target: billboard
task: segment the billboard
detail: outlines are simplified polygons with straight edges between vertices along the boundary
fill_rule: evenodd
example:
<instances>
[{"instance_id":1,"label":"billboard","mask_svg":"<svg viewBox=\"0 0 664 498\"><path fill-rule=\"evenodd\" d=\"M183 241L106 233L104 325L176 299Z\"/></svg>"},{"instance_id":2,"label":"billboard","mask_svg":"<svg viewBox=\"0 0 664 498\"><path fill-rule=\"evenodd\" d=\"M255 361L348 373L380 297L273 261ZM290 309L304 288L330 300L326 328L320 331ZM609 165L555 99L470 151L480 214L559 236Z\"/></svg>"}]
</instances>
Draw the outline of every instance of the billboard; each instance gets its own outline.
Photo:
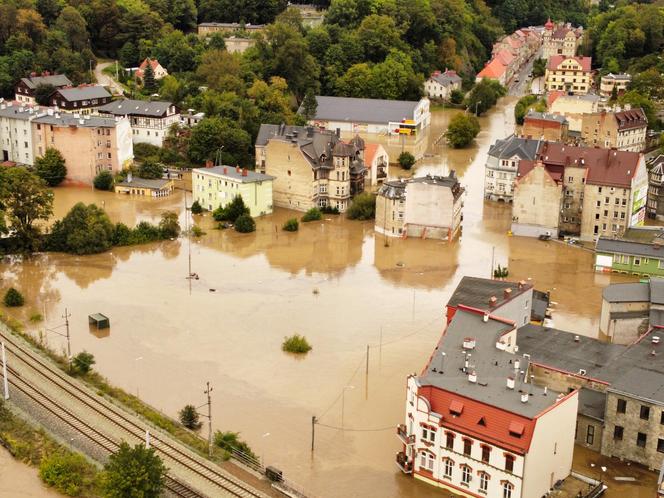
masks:
<instances>
[{"instance_id":1,"label":"billboard","mask_svg":"<svg viewBox=\"0 0 664 498\"><path fill-rule=\"evenodd\" d=\"M645 207L647 199L647 184L634 188L632 196L632 202L630 222L630 226L642 226L645 221Z\"/></svg>"}]
</instances>

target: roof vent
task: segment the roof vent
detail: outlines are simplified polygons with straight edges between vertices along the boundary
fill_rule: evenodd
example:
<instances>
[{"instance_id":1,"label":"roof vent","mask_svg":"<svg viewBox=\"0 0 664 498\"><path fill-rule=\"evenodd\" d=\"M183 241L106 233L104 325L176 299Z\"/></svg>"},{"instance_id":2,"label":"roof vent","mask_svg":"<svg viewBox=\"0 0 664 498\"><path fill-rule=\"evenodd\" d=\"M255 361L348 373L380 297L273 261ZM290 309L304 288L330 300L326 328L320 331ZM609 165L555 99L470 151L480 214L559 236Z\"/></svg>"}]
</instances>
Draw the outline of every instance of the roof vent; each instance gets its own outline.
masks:
<instances>
[{"instance_id":1,"label":"roof vent","mask_svg":"<svg viewBox=\"0 0 664 498\"><path fill-rule=\"evenodd\" d=\"M496 348L499 350L504 351L506 348L506 344L500 341L497 341L496 344Z\"/></svg>"},{"instance_id":2,"label":"roof vent","mask_svg":"<svg viewBox=\"0 0 664 498\"><path fill-rule=\"evenodd\" d=\"M474 338L470 337L466 337L463 342L463 349L471 350L475 348L476 342Z\"/></svg>"},{"instance_id":3,"label":"roof vent","mask_svg":"<svg viewBox=\"0 0 664 498\"><path fill-rule=\"evenodd\" d=\"M651 344L659 344L660 340L660 337L658 336L652 336L651 342L653 343Z\"/></svg>"},{"instance_id":4,"label":"roof vent","mask_svg":"<svg viewBox=\"0 0 664 498\"><path fill-rule=\"evenodd\" d=\"M497 297L495 296L491 296L489 300L489 305L491 306L495 306L497 302Z\"/></svg>"},{"instance_id":5,"label":"roof vent","mask_svg":"<svg viewBox=\"0 0 664 498\"><path fill-rule=\"evenodd\" d=\"M527 403L529 398L529 397L528 393L522 393L520 398L522 403Z\"/></svg>"},{"instance_id":6,"label":"roof vent","mask_svg":"<svg viewBox=\"0 0 664 498\"><path fill-rule=\"evenodd\" d=\"M487 313L486 312L483 316L483 322L486 323L488 322L489 318L489 314Z\"/></svg>"},{"instance_id":7,"label":"roof vent","mask_svg":"<svg viewBox=\"0 0 664 498\"><path fill-rule=\"evenodd\" d=\"M512 376L508 377L507 376L507 380L506 384L507 388L513 390L515 387L515 381L514 377L510 377Z\"/></svg>"},{"instance_id":8,"label":"roof vent","mask_svg":"<svg viewBox=\"0 0 664 498\"><path fill-rule=\"evenodd\" d=\"M468 381L472 383L476 383L477 381L477 375L475 371L471 371L468 375Z\"/></svg>"},{"instance_id":9,"label":"roof vent","mask_svg":"<svg viewBox=\"0 0 664 498\"><path fill-rule=\"evenodd\" d=\"M587 372L585 369L579 369L578 374L584 376L588 373Z\"/></svg>"},{"instance_id":10,"label":"roof vent","mask_svg":"<svg viewBox=\"0 0 664 498\"><path fill-rule=\"evenodd\" d=\"M518 359L514 361L514 368L515 370L519 370L520 364L520 363Z\"/></svg>"},{"instance_id":11,"label":"roof vent","mask_svg":"<svg viewBox=\"0 0 664 498\"><path fill-rule=\"evenodd\" d=\"M508 288L504 289L504 295L505 299L509 299L511 296L512 290L511 288Z\"/></svg>"},{"instance_id":12,"label":"roof vent","mask_svg":"<svg viewBox=\"0 0 664 498\"><path fill-rule=\"evenodd\" d=\"M580 337L579 335L575 335L574 338L574 342L578 342L577 343L580 341Z\"/></svg>"}]
</instances>

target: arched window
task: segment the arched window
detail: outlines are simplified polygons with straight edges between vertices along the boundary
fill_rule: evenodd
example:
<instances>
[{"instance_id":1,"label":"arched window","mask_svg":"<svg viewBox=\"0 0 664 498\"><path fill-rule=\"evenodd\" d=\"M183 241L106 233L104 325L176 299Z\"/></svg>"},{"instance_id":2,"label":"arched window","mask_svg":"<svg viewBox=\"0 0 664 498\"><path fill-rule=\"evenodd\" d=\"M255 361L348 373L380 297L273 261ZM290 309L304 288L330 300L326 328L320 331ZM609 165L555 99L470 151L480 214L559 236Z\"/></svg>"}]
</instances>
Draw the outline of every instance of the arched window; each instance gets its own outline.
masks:
<instances>
[{"instance_id":1,"label":"arched window","mask_svg":"<svg viewBox=\"0 0 664 498\"><path fill-rule=\"evenodd\" d=\"M514 489L514 485L507 481L503 481L502 485L503 487L503 493L502 497L505 498L512 498L512 493Z\"/></svg>"}]
</instances>

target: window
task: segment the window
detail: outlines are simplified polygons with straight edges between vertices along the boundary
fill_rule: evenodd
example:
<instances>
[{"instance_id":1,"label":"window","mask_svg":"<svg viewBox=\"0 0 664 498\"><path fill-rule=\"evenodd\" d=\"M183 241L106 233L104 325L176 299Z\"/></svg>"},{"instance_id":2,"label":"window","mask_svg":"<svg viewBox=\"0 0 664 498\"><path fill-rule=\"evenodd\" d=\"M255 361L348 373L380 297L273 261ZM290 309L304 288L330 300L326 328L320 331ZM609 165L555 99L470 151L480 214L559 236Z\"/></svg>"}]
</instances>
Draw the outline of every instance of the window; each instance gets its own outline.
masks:
<instances>
[{"instance_id":1,"label":"window","mask_svg":"<svg viewBox=\"0 0 664 498\"><path fill-rule=\"evenodd\" d=\"M626 411L626 400L622 399L618 399L617 401L617 405L616 412L619 413L625 413Z\"/></svg>"},{"instance_id":2,"label":"window","mask_svg":"<svg viewBox=\"0 0 664 498\"><path fill-rule=\"evenodd\" d=\"M660 438L658 438L657 447L657 451L661 453L664 453L664 439Z\"/></svg>"},{"instance_id":3,"label":"window","mask_svg":"<svg viewBox=\"0 0 664 498\"><path fill-rule=\"evenodd\" d=\"M449 480L452 476L452 473L454 465L454 462L448 458L444 462L444 477L448 478Z\"/></svg>"},{"instance_id":4,"label":"window","mask_svg":"<svg viewBox=\"0 0 664 498\"><path fill-rule=\"evenodd\" d=\"M663 424L664 426L664 411L662 411L660 415L660 424ZM664 263L664 261L660 261L660 263Z\"/></svg>"},{"instance_id":5,"label":"window","mask_svg":"<svg viewBox=\"0 0 664 498\"><path fill-rule=\"evenodd\" d=\"M514 486L510 483L506 481L504 482L503 483L503 498L512 498L512 492L514 488Z\"/></svg>"},{"instance_id":6,"label":"window","mask_svg":"<svg viewBox=\"0 0 664 498\"><path fill-rule=\"evenodd\" d=\"M469 456L471 453L472 445L472 441L469 439L465 439L463 440L464 446L463 451L464 455Z\"/></svg>"},{"instance_id":7,"label":"window","mask_svg":"<svg viewBox=\"0 0 664 498\"><path fill-rule=\"evenodd\" d=\"M491 447L484 445L482 447L482 461L486 463L488 463L490 458L491 448Z\"/></svg>"},{"instance_id":8,"label":"window","mask_svg":"<svg viewBox=\"0 0 664 498\"><path fill-rule=\"evenodd\" d=\"M613 436L614 440L622 440L623 438L624 428L621 426L615 426L614 429L614 434Z\"/></svg>"},{"instance_id":9,"label":"window","mask_svg":"<svg viewBox=\"0 0 664 498\"><path fill-rule=\"evenodd\" d=\"M454 445L454 434L450 432L447 432L446 435L446 448L452 450Z\"/></svg>"},{"instance_id":10,"label":"window","mask_svg":"<svg viewBox=\"0 0 664 498\"><path fill-rule=\"evenodd\" d=\"M480 478L479 491L482 492L486 493L488 489L488 487L489 475L484 472L480 474Z\"/></svg>"},{"instance_id":11,"label":"window","mask_svg":"<svg viewBox=\"0 0 664 498\"><path fill-rule=\"evenodd\" d=\"M513 455L507 454L505 456L505 470L508 472L513 472L514 468L514 462L515 458Z\"/></svg>"},{"instance_id":12,"label":"window","mask_svg":"<svg viewBox=\"0 0 664 498\"><path fill-rule=\"evenodd\" d=\"M644 448L646 445L647 437L645 433L638 432L637 435L637 446Z\"/></svg>"},{"instance_id":13,"label":"window","mask_svg":"<svg viewBox=\"0 0 664 498\"><path fill-rule=\"evenodd\" d=\"M641 405L640 410L640 418L644 420L649 420L650 410L651 409L647 406Z\"/></svg>"},{"instance_id":14,"label":"window","mask_svg":"<svg viewBox=\"0 0 664 498\"><path fill-rule=\"evenodd\" d=\"M593 445L594 441L594 435L595 429L593 425L588 425L587 428L586 443L589 445Z\"/></svg>"},{"instance_id":15,"label":"window","mask_svg":"<svg viewBox=\"0 0 664 498\"><path fill-rule=\"evenodd\" d=\"M428 440L428 429L425 427L423 427L422 430L422 439L427 440Z\"/></svg>"},{"instance_id":16,"label":"window","mask_svg":"<svg viewBox=\"0 0 664 498\"><path fill-rule=\"evenodd\" d=\"M463 466L462 469L462 481L460 481L464 484L469 484L472 478L472 470L471 468L467 466Z\"/></svg>"}]
</instances>

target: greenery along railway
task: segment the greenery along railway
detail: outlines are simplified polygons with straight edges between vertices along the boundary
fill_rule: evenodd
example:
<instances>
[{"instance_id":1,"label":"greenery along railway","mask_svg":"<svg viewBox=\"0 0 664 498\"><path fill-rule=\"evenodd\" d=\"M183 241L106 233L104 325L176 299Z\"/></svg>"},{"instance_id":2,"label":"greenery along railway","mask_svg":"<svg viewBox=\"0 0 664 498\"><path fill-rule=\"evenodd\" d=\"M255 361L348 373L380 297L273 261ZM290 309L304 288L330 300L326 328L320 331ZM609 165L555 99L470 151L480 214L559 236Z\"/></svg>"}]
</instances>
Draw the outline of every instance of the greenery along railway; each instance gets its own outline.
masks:
<instances>
[{"instance_id":1,"label":"greenery along railway","mask_svg":"<svg viewBox=\"0 0 664 498\"><path fill-rule=\"evenodd\" d=\"M131 416L68 379L65 374L50 365L5 332L0 331L0 337L5 343L8 356L8 380L10 385L49 413L89 439L95 444L110 453L114 453L121 442L93 427L71 411L63 407L52 397L42 392L22 375L12 360L17 360L69 397L73 399L85 409L93 412L96 416L111 422L132 440L144 441L146 427L132 420ZM256 490L191 451L167 441L161 434L150 431L150 444L161 457L167 467L180 466L190 473L214 485L225 496L247 498L267 498L267 495ZM175 495L186 498L202 497L206 496L173 476L172 469L167 476L165 487Z\"/></svg>"}]
</instances>

